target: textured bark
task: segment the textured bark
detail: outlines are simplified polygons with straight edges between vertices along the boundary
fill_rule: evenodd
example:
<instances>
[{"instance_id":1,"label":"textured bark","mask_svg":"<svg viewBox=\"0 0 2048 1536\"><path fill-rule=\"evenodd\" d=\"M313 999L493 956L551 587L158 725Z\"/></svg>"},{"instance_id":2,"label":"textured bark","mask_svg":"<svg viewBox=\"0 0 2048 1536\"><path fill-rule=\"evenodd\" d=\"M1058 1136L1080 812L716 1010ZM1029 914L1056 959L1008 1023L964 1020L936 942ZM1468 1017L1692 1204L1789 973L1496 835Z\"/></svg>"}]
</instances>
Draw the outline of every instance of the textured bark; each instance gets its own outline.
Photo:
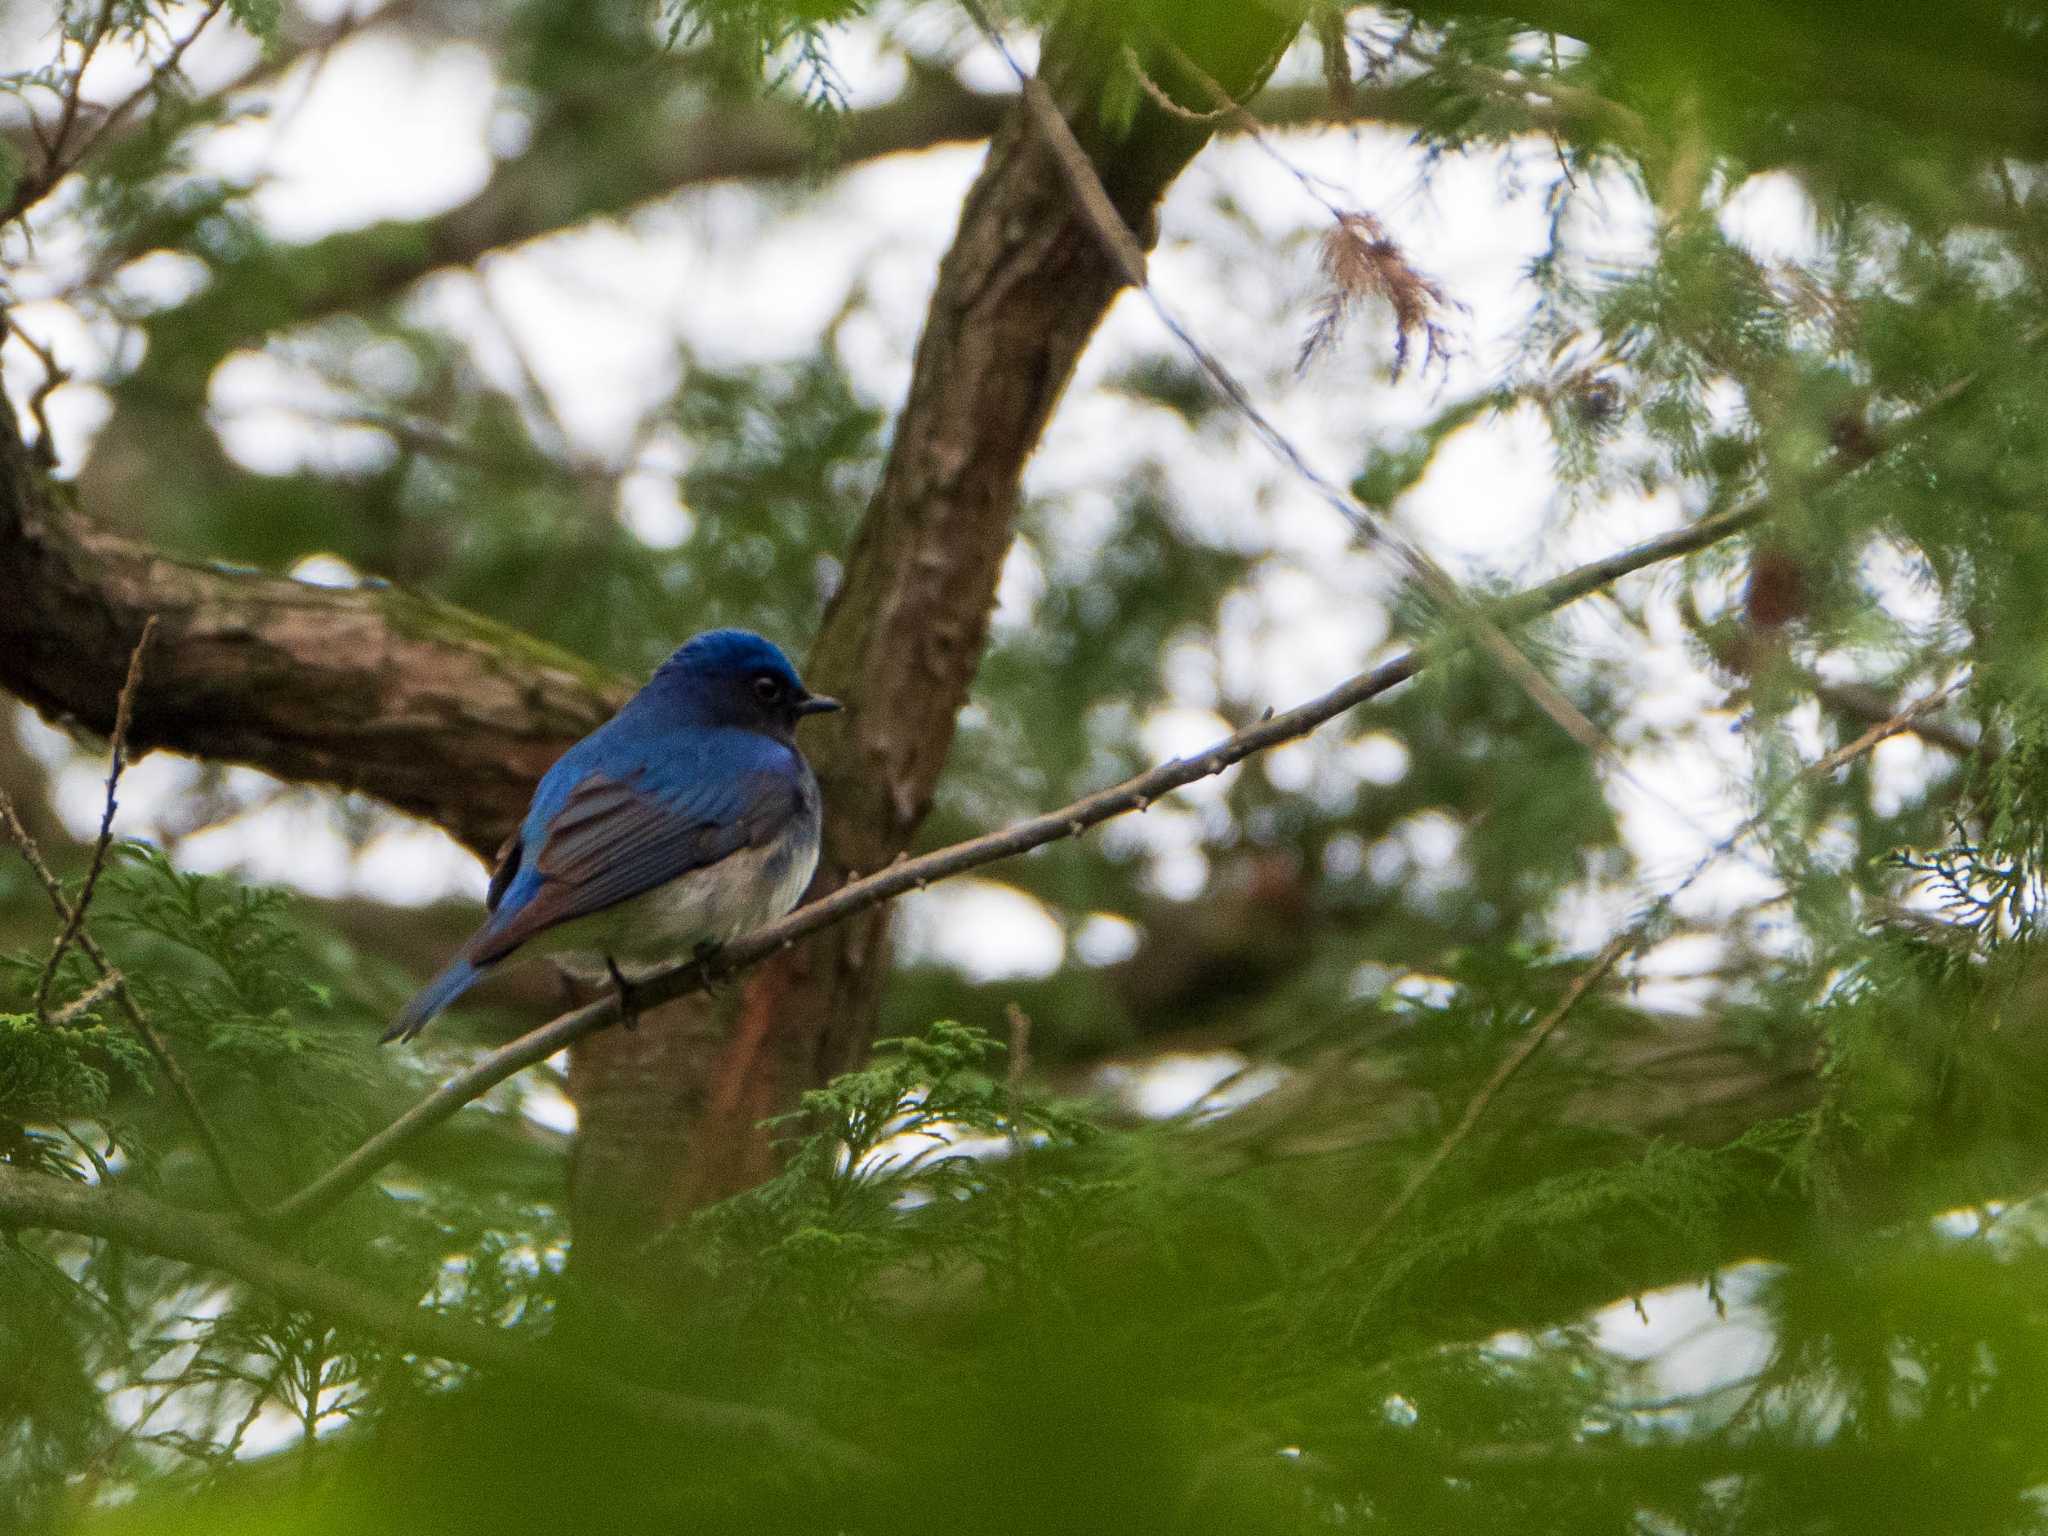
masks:
<instances>
[{"instance_id":1,"label":"textured bark","mask_svg":"<svg viewBox=\"0 0 2048 1536\"><path fill-rule=\"evenodd\" d=\"M983 649L998 576L1011 543L1021 473L1085 344L1122 283L1046 146L1014 108L993 140L938 279L889 461L806 669L812 685L851 702L809 745L827 806L825 849L813 896L887 863L908 849L925 815ZM857 1059L867 1043L886 966L887 912L877 908L765 965L726 1007L730 1029L709 1022L715 1005L682 1003L688 1026L598 1035L575 1048L571 1084L582 1118L571 1206L585 1258L658 1228L697 1203L754 1182L773 1166L774 1148L758 1124ZM1124 134L1104 127L1100 103L1108 70L1122 68L1120 44L1085 18L1049 34L1041 73L1126 222L1150 245L1158 199L1213 131L1142 103ZM1171 32L1204 69L1240 96L1265 76L1299 19L1276 11L1220 1L1181 7Z\"/></svg>"},{"instance_id":2,"label":"textured bark","mask_svg":"<svg viewBox=\"0 0 2048 1536\"><path fill-rule=\"evenodd\" d=\"M0 662L0 684L51 719L108 732L129 654L148 616L160 619L146 686L137 699L129 743L253 765L292 780L361 790L444 827L480 854L488 855L523 812L535 780L567 745L605 719L627 693L624 683L563 652L448 604L378 585L336 590L232 568L176 561L94 528L69 510L32 463L11 412L0 408Z\"/></svg>"}]
</instances>

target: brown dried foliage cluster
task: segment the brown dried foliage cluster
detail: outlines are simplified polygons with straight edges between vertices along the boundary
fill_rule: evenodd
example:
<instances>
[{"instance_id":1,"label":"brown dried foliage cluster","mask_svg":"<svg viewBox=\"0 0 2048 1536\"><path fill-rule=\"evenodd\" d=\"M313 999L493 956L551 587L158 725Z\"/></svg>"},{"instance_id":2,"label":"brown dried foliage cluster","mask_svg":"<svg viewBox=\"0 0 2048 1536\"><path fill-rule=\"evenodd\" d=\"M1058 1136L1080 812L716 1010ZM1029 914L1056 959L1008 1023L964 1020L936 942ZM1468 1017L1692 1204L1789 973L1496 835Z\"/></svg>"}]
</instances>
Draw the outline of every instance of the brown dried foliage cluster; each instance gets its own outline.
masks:
<instances>
[{"instance_id":1,"label":"brown dried foliage cluster","mask_svg":"<svg viewBox=\"0 0 2048 1536\"><path fill-rule=\"evenodd\" d=\"M1392 311L1396 331L1392 374L1397 380L1408 365L1415 337L1422 338L1423 366L1449 360L1449 336L1442 319L1449 302L1439 284L1416 269L1373 214L1345 210L1323 239L1320 265L1328 287L1317 307L1317 318L1300 351L1296 366L1302 369L1334 343L1361 306L1373 300L1384 300Z\"/></svg>"}]
</instances>

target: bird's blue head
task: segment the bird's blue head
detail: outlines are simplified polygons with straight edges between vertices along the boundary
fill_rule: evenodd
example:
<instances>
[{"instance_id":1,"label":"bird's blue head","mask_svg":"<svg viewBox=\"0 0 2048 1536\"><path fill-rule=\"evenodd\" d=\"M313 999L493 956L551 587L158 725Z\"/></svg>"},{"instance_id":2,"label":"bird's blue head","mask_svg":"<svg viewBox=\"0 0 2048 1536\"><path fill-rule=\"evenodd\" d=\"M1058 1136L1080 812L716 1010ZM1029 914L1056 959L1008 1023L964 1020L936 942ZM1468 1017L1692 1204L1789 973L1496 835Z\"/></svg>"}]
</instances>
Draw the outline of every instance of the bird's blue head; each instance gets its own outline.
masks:
<instances>
[{"instance_id":1,"label":"bird's blue head","mask_svg":"<svg viewBox=\"0 0 2048 1536\"><path fill-rule=\"evenodd\" d=\"M721 629L699 634L680 647L657 671L644 692L664 702L686 708L697 722L756 730L786 741L793 741L795 726L803 716L840 709L838 701L810 693L783 652L763 637L745 630Z\"/></svg>"}]
</instances>

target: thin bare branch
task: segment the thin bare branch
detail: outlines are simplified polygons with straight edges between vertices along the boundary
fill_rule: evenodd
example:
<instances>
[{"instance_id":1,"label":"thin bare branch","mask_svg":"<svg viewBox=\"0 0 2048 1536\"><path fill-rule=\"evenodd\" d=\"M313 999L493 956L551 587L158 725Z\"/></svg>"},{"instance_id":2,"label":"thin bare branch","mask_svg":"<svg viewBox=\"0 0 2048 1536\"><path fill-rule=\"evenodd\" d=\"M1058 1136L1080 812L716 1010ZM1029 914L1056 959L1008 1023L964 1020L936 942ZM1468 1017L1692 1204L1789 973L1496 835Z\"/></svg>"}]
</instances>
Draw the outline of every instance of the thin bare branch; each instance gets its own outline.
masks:
<instances>
[{"instance_id":1,"label":"thin bare branch","mask_svg":"<svg viewBox=\"0 0 2048 1536\"><path fill-rule=\"evenodd\" d=\"M122 973L117 969L105 973L82 993L54 1013L47 1015L46 1022L54 1026L63 1026L91 1010L106 999L124 980Z\"/></svg>"},{"instance_id":2,"label":"thin bare branch","mask_svg":"<svg viewBox=\"0 0 2048 1536\"><path fill-rule=\"evenodd\" d=\"M1589 964L1575 976L1558 1001L1521 1038L1468 1103L1458 1121L1411 1176L1394 1199L1354 1242L1344 1262L1348 1266L1375 1244L1412 1203L1456 1149L1465 1142L1497 1095L1550 1037L1592 987L1605 977L1623 956L1644 940L1644 926L1638 922L1615 934Z\"/></svg>"},{"instance_id":3,"label":"thin bare branch","mask_svg":"<svg viewBox=\"0 0 2048 1536\"><path fill-rule=\"evenodd\" d=\"M1149 72L1133 46L1126 42L1123 48L1124 61L1141 89L1161 110L1178 119L1193 123L1214 123L1229 118L1234 119L1242 109L1235 99L1228 97L1219 105L1207 110L1191 108L1177 101Z\"/></svg>"},{"instance_id":4,"label":"thin bare branch","mask_svg":"<svg viewBox=\"0 0 2048 1536\"><path fill-rule=\"evenodd\" d=\"M1865 724L1887 721L1891 715L1880 690L1858 684L1833 685L1816 681L1812 687L1813 695L1828 709ZM1900 728L1916 735L1930 745L1959 758L1989 758L1997 755L1995 743L1969 735L1954 726L1922 717L1914 719Z\"/></svg>"},{"instance_id":5,"label":"thin bare branch","mask_svg":"<svg viewBox=\"0 0 2048 1536\"><path fill-rule=\"evenodd\" d=\"M921 856L898 861L725 946L713 959L719 978L731 975L810 935L914 889L1076 835L1117 816L1142 811L1160 796L1219 773L1245 758L1299 737L1415 676L1425 665L1458 644L1454 634L1446 647L1413 649L1294 708L1268 717L1189 757L1178 758L1053 811ZM285 1230L318 1217L401 1154L411 1143L495 1085L618 1020L617 998L610 996L565 1014L484 1055L451 1077L312 1183L262 1214L263 1226ZM1630 572L1703 549L1747 529L1765 514L1760 502L1711 517L1581 567L1493 606L1490 622L1510 625L1563 606ZM636 1001L644 1009L703 988L707 977L702 963L693 960L635 984Z\"/></svg>"},{"instance_id":6,"label":"thin bare branch","mask_svg":"<svg viewBox=\"0 0 2048 1536\"><path fill-rule=\"evenodd\" d=\"M115 721L110 744L111 757L102 819L78 897L62 927L40 977L35 998L36 1014L47 1018L48 997L64 955L84 923L112 838L112 829L118 805L117 790L124 765L127 737L132 717L135 694L141 678L146 651L159 621L153 614L146 621L132 651L125 680L118 696Z\"/></svg>"},{"instance_id":7,"label":"thin bare branch","mask_svg":"<svg viewBox=\"0 0 2048 1536\"><path fill-rule=\"evenodd\" d=\"M47 159L43 174L53 184L66 149L76 123L82 96L83 81L100 47L112 29L114 0L104 0L81 46L80 62L65 91L55 134L46 141Z\"/></svg>"},{"instance_id":8,"label":"thin bare branch","mask_svg":"<svg viewBox=\"0 0 2048 1536\"><path fill-rule=\"evenodd\" d=\"M1850 742L1819 759L1804 770L1805 777L1812 778L1826 777L1889 738L1915 728L1920 720L1945 704L1969 682L1969 673L1947 686L1908 704L1905 708L1872 726Z\"/></svg>"},{"instance_id":9,"label":"thin bare branch","mask_svg":"<svg viewBox=\"0 0 2048 1536\"><path fill-rule=\"evenodd\" d=\"M55 468L57 461L54 435L47 414L48 400L52 394L70 380L70 372L58 364L51 350L16 323L6 311L0 309L0 339L11 333L36 359L43 371L43 378L28 398L27 409L37 428L38 436L34 448L35 460L46 470Z\"/></svg>"}]
</instances>

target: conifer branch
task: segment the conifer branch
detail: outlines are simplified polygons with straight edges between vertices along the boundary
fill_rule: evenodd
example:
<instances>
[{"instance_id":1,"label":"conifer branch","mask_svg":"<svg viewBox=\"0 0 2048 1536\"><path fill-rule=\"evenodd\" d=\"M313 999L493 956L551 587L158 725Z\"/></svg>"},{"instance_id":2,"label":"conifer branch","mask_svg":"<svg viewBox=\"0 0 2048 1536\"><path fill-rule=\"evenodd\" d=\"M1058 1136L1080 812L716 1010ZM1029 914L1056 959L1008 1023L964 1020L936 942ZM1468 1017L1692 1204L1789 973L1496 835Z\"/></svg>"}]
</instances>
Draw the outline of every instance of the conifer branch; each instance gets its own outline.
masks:
<instances>
[{"instance_id":1,"label":"conifer branch","mask_svg":"<svg viewBox=\"0 0 2048 1536\"><path fill-rule=\"evenodd\" d=\"M46 162L34 173L21 178L0 214L0 226L21 216L43 199L68 174L87 159L106 135L118 127L144 99L160 91L177 72L187 50L225 7L228 0L210 0L193 26L148 73L142 83L105 113L73 151L68 143L79 118L85 74L98 50L115 27L113 0L106 0L85 42L80 63L67 84L55 137L45 144Z\"/></svg>"},{"instance_id":2,"label":"conifer branch","mask_svg":"<svg viewBox=\"0 0 2048 1536\"><path fill-rule=\"evenodd\" d=\"M254 1213L256 1208L243 1190L223 1144L200 1103L189 1078L166 1041L139 1006L120 971L112 965L65 894L60 880L44 861L38 847L5 791L0 789L0 826L41 884L61 924L100 973L99 983L87 995L110 993L135 1032L157 1064L190 1121L229 1203L240 1213ZM77 1003L54 1022L78 1011Z\"/></svg>"},{"instance_id":3,"label":"conifer branch","mask_svg":"<svg viewBox=\"0 0 2048 1536\"><path fill-rule=\"evenodd\" d=\"M67 1232L126 1244L149 1253L230 1275L300 1310L366 1332L408 1351L503 1373L656 1426L774 1447L822 1471L841 1475L873 1467L873 1458L861 1449L785 1412L662 1390L587 1366L493 1329L386 1297L356 1282L267 1246L222 1218L160 1203L126 1190L88 1187L0 1165L0 1230L32 1228Z\"/></svg>"},{"instance_id":4,"label":"conifer branch","mask_svg":"<svg viewBox=\"0 0 2048 1536\"><path fill-rule=\"evenodd\" d=\"M1646 946L1662 918L1704 872L1764 824L1798 785L1827 777L1890 737L1908 730L1921 718L1949 701L1970 680L1967 672L1961 678L1914 701L1895 714L1871 726L1859 736L1804 767L1792 784L1703 855L1687 875L1608 941L1590 963L1575 976L1558 1002L1527 1030L1467 1104L1460 1117L1380 1215L1354 1240L1338 1269L1347 1268L1374 1247L1469 1136L1504 1087L1536 1053L1583 998L1622 958Z\"/></svg>"},{"instance_id":5,"label":"conifer branch","mask_svg":"<svg viewBox=\"0 0 2048 1536\"><path fill-rule=\"evenodd\" d=\"M1058 809L914 858L901 859L726 945L707 965L694 959L635 984L636 1000L643 1009L697 991L839 922L912 890L1084 832L1097 824L1145 808L1158 797L1219 773L1241 760L1307 734L1365 701L1385 694L1462 645L1454 634L1447 643L1419 646L1283 713L1274 714L1189 757L1177 758ZM408 1145L494 1086L619 1019L617 998L611 996L566 1013L486 1054L444 1082L319 1178L262 1214L261 1226L286 1231L318 1217L401 1154ZM1701 550L1749 528L1766 514L1766 504L1759 502L1707 518L1590 563L1491 606L1490 622L1507 626L1555 610L1637 570Z\"/></svg>"},{"instance_id":6,"label":"conifer branch","mask_svg":"<svg viewBox=\"0 0 2048 1536\"><path fill-rule=\"evenodd\" d=\"M1376 1219L1355 1239L1341 1267L1347 1268L1372 1248L1414 1201L1448 1159L1466 1141L1498 1094L1552 1035L1584 997L1626 954L1644 942L1646 924L1639 921L1615 934L1588 965L1575 976L1557 1002L1521 1038L1468 1103L1461 1116Z\"/></svg>"}]
</instances>

